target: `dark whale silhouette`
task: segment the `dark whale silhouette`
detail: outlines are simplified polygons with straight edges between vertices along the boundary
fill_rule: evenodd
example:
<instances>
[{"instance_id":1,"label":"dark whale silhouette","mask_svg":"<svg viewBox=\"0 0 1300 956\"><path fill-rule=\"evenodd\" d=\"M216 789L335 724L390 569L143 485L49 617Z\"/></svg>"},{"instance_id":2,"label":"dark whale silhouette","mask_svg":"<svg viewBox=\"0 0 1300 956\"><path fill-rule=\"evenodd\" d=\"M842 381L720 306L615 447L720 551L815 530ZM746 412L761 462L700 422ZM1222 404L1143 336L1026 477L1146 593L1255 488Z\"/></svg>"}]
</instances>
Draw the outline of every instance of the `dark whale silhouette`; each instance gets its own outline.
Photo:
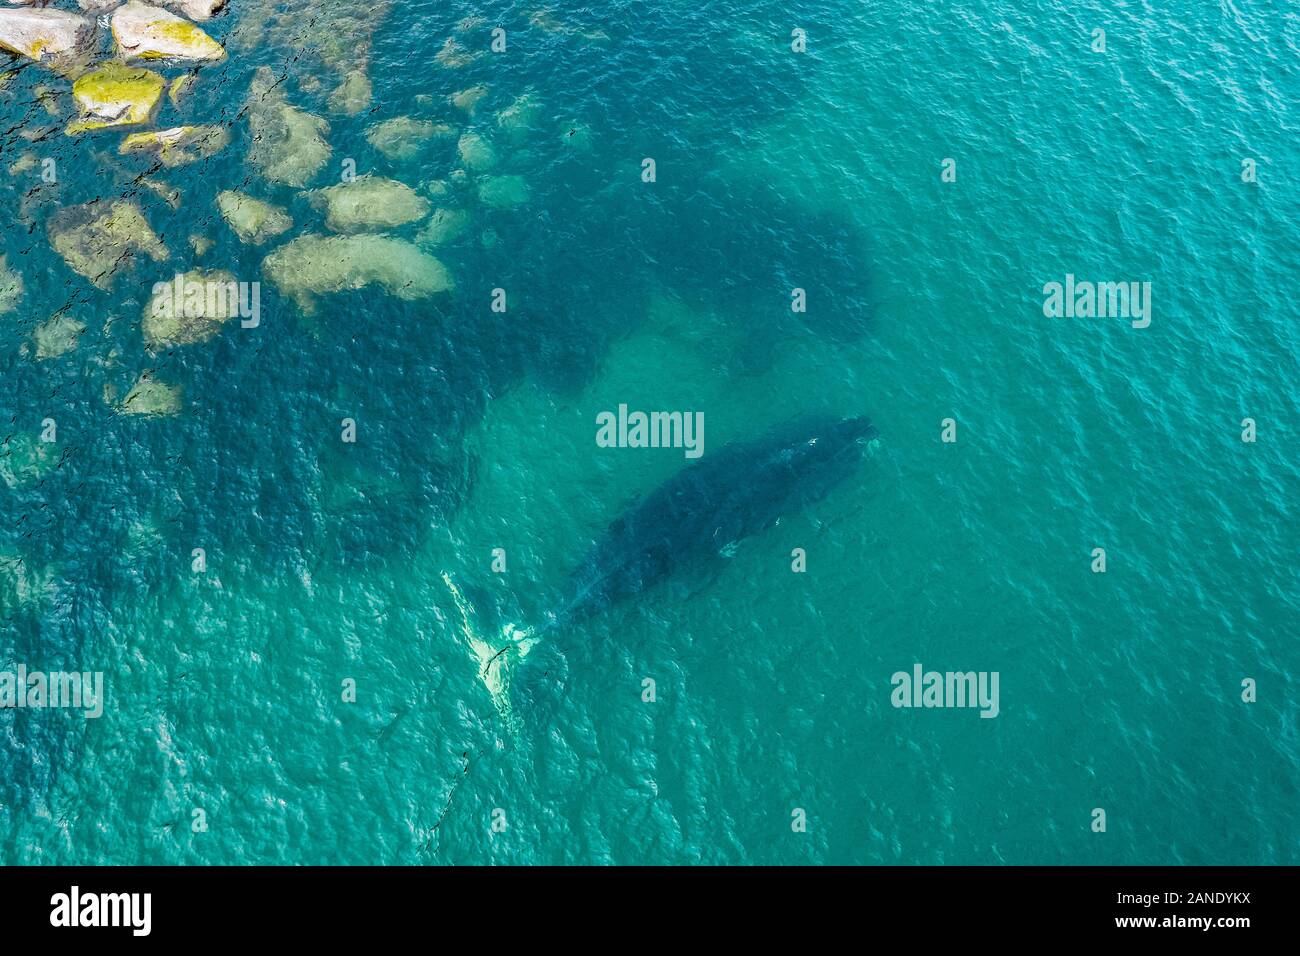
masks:
<instances>
[{"instance_id":1,"label":"dark whale silhouette","mask_svg":"<svg viewBox=\"0 0 1300 956\"><path fill-rule=\"evenodd\" d=\"M724 556L728 546L771 527L781 516L798 512L855 471L876 431L866 418L807 417L785 423L755 441L731 443L689 465L622 514L580 562L571 575L551 616L532 631L514 631L531 646L511 680L511 696L537 707L562 690L568 667L559 636L582 620L642 591L683 567L697 569Z\"/></svg>"}]
</instances>

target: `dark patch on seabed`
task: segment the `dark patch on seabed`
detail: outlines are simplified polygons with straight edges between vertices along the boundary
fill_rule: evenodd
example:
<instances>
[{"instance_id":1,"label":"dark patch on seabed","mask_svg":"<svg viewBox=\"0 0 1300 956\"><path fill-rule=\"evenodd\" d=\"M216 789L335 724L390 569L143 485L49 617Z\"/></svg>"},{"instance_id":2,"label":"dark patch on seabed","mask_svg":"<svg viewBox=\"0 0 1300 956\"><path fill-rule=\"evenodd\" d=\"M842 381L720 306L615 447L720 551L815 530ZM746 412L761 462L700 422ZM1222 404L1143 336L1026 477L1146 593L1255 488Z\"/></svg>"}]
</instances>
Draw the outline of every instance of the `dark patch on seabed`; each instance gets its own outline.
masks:
<instances>
[{"instance_id":1,"label":"dark patch on seabed","mask_svg":"<svg viewBox=\"0 0 1300 956\"><path fill-rule=\"evenodd\" d=\"M174 168L149 152L119 156L120 130L64 135L75 108L72 81L111 56L111 41L101 29L92 55L63 71L18 57L1 64L0 151L4 233L0 251L23 282L15 307L1 317L0 454L14 480L0 483L0 664L75 670L126 609L147 607L203 541L212 564L236 560L270 577L400 566L419 552L466 501L481 466L463 447L492 400L529 381L570 399L594 379L611 344L636 330L652 294L738 307L752 366L766 367L789 337L811 334L842 342L865 334L870 316L869 239L847 214L803 208L763 182L734 181L715 171L714 156L736 129L757 129L801 99L799 79L765 99L736 86L729 57L754 30L778 37L779 5L769 4L741 31L688 4L676 40L656 33L657 12L639 3L575 12L498 4L490 19L531 40L533 54L491 62L463 38L489 21L431 4L235 1L203 27L229 49L226 60L197 66L174 58L141 63L170 80L195 79L177 105L163 95L157 119L127 132L188 123L220 125L231 139L216 155ZM322 209L247 160L267 143L250 134L250 85L258 68L270 68L273 94L329 122L330 163L307 178L307 189L330 185L341 160L412 185L432 204L473 209L467 236L426 248L449 266L455 288L424 300L336 288L309 314L265 276L266 253L299 235L330 232ZM197 265L261 282L262 334L227 326L209 341L142 348L140 322L153 282ZM84 726L62 712L0 714L0 802L9 814L38 807L59 771L74 765ZM61 211L82 204L104 212L123 199L137 204L168 255L157 263L138 253L103 284L76 273L50 248ZM366 135L376 123L404 115L490 130L499 156L496 170L465 170L455 136L429 144L417 161L389 161ZM221 190L246 191L292 212L292 231L262 246L242 243L216 210ZM180 387L184 405L176 418L124 415L119 403L142 378ZM474 195L493 175L521 177L532 193L522 208L480 211ZM820 309L800 316L779 305L793 281L786 271L793 254L805 260L798 282L826 290ZM53 318L84 325L67 354L37 358L37 335ZM653 149L670 175L653 193L634 188L638 159ZM492 321L483 304L496 286L518 290L508 321ZM519 131L489 123L529 95L540 105ZM57 460L48 461L30 439L46 417L58 423ZM357 110L335 109L339 91L364 76L374 91ZM446 103L447 94L488 83L480 114ZM705 91L724 124L690 116L690 101ZM335 440L344 416L359 423L358 453ZM416 225L389 229L405 243L421 243ZM689 127L693 138L664 139L662 131ZM45 159L55 163L56 181L40 177ZM438 57L466 60L440 69Z\"/></svg>"}]
</instances>

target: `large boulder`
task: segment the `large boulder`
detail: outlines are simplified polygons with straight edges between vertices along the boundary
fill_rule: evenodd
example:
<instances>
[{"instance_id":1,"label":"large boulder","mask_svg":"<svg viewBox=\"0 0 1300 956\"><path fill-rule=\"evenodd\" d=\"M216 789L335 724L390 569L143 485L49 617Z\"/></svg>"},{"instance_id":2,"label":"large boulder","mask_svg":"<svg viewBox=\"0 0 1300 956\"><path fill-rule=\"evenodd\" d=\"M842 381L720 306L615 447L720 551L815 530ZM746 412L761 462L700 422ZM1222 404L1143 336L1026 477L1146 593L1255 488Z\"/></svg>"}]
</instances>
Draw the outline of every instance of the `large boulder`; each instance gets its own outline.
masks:
<instances>
[{"instance_id":1,"label":"large boulder","mask_svg":"<svg viewBox=\"0 0 1300 956\"><path fill-rule=\"evenodd\" d=\"M114 11L110 20L110 28L123 57L127 59L148 59L171 58L193 60L218 60L225 56L225 49L195 24L162 8L143 3L138 0L131 0Z\"/></svg>"},{"instance_id":2,"label":"large boulder","mask_svg":"<svg viewBox=\"0 0 1300 956\"><path fill-rule=\"evenodd\" d=\"M152 121L158 107L165 85L163 77L147 69L129 67L121 63L109 62L79 77L73 84L73 97L81 111L81 118L70 122L65 130L68 135L115 126L144 124Z\"/></svg>"},{"instance_id":3,"label":"large boulder","mask_svg":"<svg viewBox=\"0 0 1300 956\"><path fill-rule=\"evenodd\" d=\"M81 335L86 331L86 325L82 322L66 313L61 312L34 328L31 335L35 348L35 356L37 360L46 360L56 358L76 348Z\"/></svg>"},{"instance_id":4,"label":"large boulder","mask_svg":"<svg viewBox=\"0 0 1300 956\"><path fill-rule=\"evenodd\" d=\"M218 194L217 203L220 213L242 242L254 244L260 244L285 232L294 225L292 219L284 209L243 193L227 190Z\"/></svg>"},{"instance_id":5,"label":"large boulder","mask_svg":"<svg viewBox=\"0 0 1300 956\"><path fill-rule=\"evenodd\" d=\"M355 116L366 110L371 103L373 92L372 84L364 69L351 70L329 97L329 105L332 113L347 116Z\"/></svg>"},{"instance_id":6,"label":"large boulder","mask_svg":"<svg viewBox=\"0 0 1300 956\"><path fill-rule=\"evenodd\" d=\"M454 286L451 276L441 262L404 240L382 235L331 236L303 235L276 250L263 261L263 272L283 294L293 299L304 312L313 312L317 295L376 286L403 300L425 299Z\"/></svg>"},{"instance_id":7,"label":"large boulder","mask_svg":"<svg viewBox=\"0 0 1300 956\"><path fill-rule=\"evenodd\" d=\"M105 389L105 399L121 414L125 414L152 417L176 415L182 408L181 389L153 378L151 374L146 371L141 376L120 402L115 401L111 390Z\"/></svg>"},{"instance_id":8,"label":"large boulder","mask_svg":"<svg viewBox=\"0 0 1300 956\"><path fill-rule=\"evenodd\" d=\"M478 195L481 202L490 207L501 209L508 209L527 203L530 198L530 190L526 180L518 175L485 176L478 184Z\"/></svg>"},{"instance_id":9,"label":"large boulder","mask_svg":"<svg viewBox=\"0 0 1300 956\"><path fill-rule=\"evenodd\" d=\"M458 142L458 153L465 168L472 171L482 171L490 169L496 164L496 155L493 148L486 138L474 131L469 131L462 135Z\"/></svg>"},{"instance_id":10,"label":"large boulder","mask_svg":"<svg viewBox=\"0 0 1300 956\"><path fill-rule=\"evenodd\" d=\"M351 181L311 192L308 197L315 208L326 210L326 227L335 232L387 231L424 218L430 210L430 203L410 187L393 180L368 174Z\"/></svg>"},{"instance_id":11,"label":"large boulder","mask_svg":"<svg viewBox=\"0 0 1300 956\"><path fill-rule=\"evenodd\" d=\"M84 50L92 40L96 29L94 21L83 15L56 9L22 9L0 8L0 48L38 61L47 56L56 57Z\"/></svg>"},{"instance_id":12,"label":"large boulder","mask_svg":"<svg viewBox=\"0 0 1300 956\"><path fill-rule=\"evenodd\" d=\"M367 141L377 150L390 160L405 162L417 158L432 140L453 136L456 130L447 124L415 119L406 116L402 116L380 122L368 128L365 133Z\"/></svg>"},{"instance_id":13,"label":"large boulder","mask_svg":"<svg viewBox=\"0 0 1300 956\"><path fill-rule=\"evenodd\" d=\"M145 344L153 349L204 342L214 337L226 322L239 316L240 300L237 281L234 275L223 270L195 269L176 277L172 282L158 282L144 310L141 329Z\"/></svg>"},{"instance_id":14,"label":"large boulder","mask_svg":"<svg viewBox=\"0 0 1300 956\"><path fill-rule=\"evenodd\" d=\"M330 130L328 121L290 106L271 69L264 66L258 68L251 84L247 110L252 141L248 159L269 181L302 188L318 173L330 159L331 149L324 137Z\"/></svg>"},{"instance_id":15,"label":"large boulder","mask_svg":"<svg viewBox=\"0 0 1300 956\"><path fill-rule=\"evenodd\" d=\"M91 203L61 208L51 216L48 227L51 245L73 271L86 278L100 289L110 289L117 272L141 255L160 262L168 258L169 252L150 226L135 202L128 200L117 200L110 203Z\"/></svg>"}]
</instances>

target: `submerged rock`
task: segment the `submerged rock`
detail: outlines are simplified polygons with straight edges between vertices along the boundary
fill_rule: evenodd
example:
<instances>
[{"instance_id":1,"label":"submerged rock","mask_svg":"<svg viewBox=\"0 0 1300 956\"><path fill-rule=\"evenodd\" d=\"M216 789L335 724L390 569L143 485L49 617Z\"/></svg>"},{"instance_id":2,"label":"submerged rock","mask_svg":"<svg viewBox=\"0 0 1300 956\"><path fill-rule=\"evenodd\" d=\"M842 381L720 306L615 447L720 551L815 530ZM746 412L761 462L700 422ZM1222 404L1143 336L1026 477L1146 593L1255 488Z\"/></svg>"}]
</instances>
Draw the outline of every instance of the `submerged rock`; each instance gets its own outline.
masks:
<instances>
[{"instance_id":1,"label":"submerged rock","mask_svg":"<svg viewBox=\"0 0 1300 956\"><path fill-rule=\"evenodd\" d=\"M366 110L371 103L373 92L371 81L364 70L358 69L350 72L328 98L331 113L347 116L355 116Z\"/></svg>"},{"instance_id":2,"label":"submerged rock","mask_svg":"<svg viewBox=\"0 0 1300 956\"><path fill-rule=\"evenodd\" d=\"M65 313L61 313L54 316L34 329L31 336L35 346L35 356L37 360L46 360L58 357L76 348L80 337L86 331L86 325Z\"/></svg>"},{"instance_id":3,"label":"submerged rock","mask_svg":"<svg viewBox=\"0 0 1300 956\"><path fill-rule=\"evenodd\" d=\"M435 61L445 69L456 69L465 67L478 58L480 52L467 49L454 38L449 37L435 57Z\"/></svg>"},{"instance_id":4,"label":"submerged rock","mask_svg":"<svg viewBox=\"0 0 1300 956\"><path fill-rule=\"evenodd\" d=\"M194 73L179 76L172 80L167 91L168 98L173 105L179 109L182 105L183 100L187 97L197 78Z\"/></svg>"},{"instance_id":5,"label":"submerged rock","mask_svg":"<svg viewBox=\"0 0 1300 956\"><path fill-rule=\"evenodd\" d=\"M429 202L408 186L394 180L368 174L348 183L344 183L312 192L309 197L313 207L326 210L326 226L334 232L359 232L371 230L388 230L422 219L429 213Z\"/></svg>"},{"instance_id":6,"label":"submerged rock","mask_svg":"<svg viewBox=\"0 0 1300 956\"><path fill-rule=\"evenodd\" d=\"M7 266L7 255L0 254L0 315L14 311L23 294L24 286L21 274Z\"/></svg>"},{"instance_id":7,"label":"submerged rock","mask_svg":"<svg viewBox=\"0 0 1300 956\"><path fill-rule=\"evenodd\" d=\"M40 441L38 437L26 432L18 432L0 444L0 476L11 489L40 481L58 463L59 457L56 443Z\"/></svg>"},{"instance_id":8,"label":"submerged rock","mask_svg":"<svg viewBox=\"0 0 1300 956\"><path fill-rule=\"evenodd\" d=\"M92 203L62 208L51 216L48 227L51 245L73 271L86 278L99 288L109 290L117 272L141 253L160 263L170 256L165 246L155 233L134 201L118 200L108 204Z\"/></svg>"},{"instance_id":9,"label":"submerged rock","mask_svg":"<svg viewBox=\"0 0 1300 956\"><path fill-rule=\"evenodd\" d=\"M515 141L535 125L541 109L541 103L533 93L525 93L516 98L511 104L496 115L496 122L499 128L506 132Z\"/></svg>"},{"instance_id":10,"label":"submerged rock","mask_svg":"<svg viewBox=\"0 0 1300 956\"><path fill-rule=\"evenodd\" d=\"M277 87L275 77L269 67L258 67L250 88L248 118L253 141L249 153L249 161L261 169L269 181L301 188L316 175L329 160L331 149L324 137L331 128L326 120L290 106L283 91Z\"/></svg>"},{"instance_id":11,"label":"submerged rock","mask_svg":"<svg viewBox=\"0 0 1300 956\"><path fill-rule=\"evenodd\" d=\"M24 608L40 605L53 599L58 590L53 568L33 568L27 560L12 552L0 552L0 620L8 620L10 615ZM0 472L9 484L9 475L2 456L0 459ZM0 448L0 457L5 453Z\"/></svg>"},{"instance_id":12,"label":"submerged rock","mask_svg":"<svg viewBox=\"0 0 1300 956\"><path fill-rule=\"evenodd\" d=\"M304 312L313 312L317 295L376 286L403 300L416 300L430 297L453 287L452 279L443 264L404 240L380 235L332 236L303 235L271 253L263 262L264 273L285 295L293 299Z\"/></svg>"},{"instance_id":13,"label":"submerged rock","mask_svg":"<svg viewBox=\"0 0 1300 956\"><path fill-rule=\"evenodd\" d=\"M431 140L451 137L455 131L450 125L402 116L380 122L368 128L365 135L368 142L391 161L408 161L417 158Z\"/></svg>"},{"instance_id":14,"label":"submerged rock","mask_svg":"<svg viewBox=\"0 0 1300 956\"><path fill-rule=\"evenodd\" d=\"M56 57L77 52L86 48L93 38L95 31L94 21L82 15L57 9L22 9L0 8L0 48L40 62L45 56Z\"/></svg>"},{"instance_id":15,"label":"submerged rock","mask_svg":"<svg viewBox=\"0 0 1300 956\"><path fill-rule=\"evenodd\" d=\"M525 178L517 175L502 175L484 178L479 184L478 191L479 199L486 205L496 208L510 208L527 203L530 198L530 190Z\"/></svg>"},{"instance_id":16,"label":"submerged rock","mask_svg":"<svg viewBox=\"0 0 1300 956\"><path fill-rule=\"evenodd\" d=\"M482 136L476 132L471 131L464 134L458 142L458 153L465 167L471 170L481 171L492 168L496 163L496 157L495 152L489 142Z\"/></svg>"},{"instance_id":17,"label":"submerged rock","mask_svg":"<svg viewBox=\"0 0 1300 956\"><path fill-rule=\"evenodd\" d=\"M488 89L487 85L479 85L454 93L448 99L453 105L473 116L479 101L488 94Z\"/></svg>"},{"instance_id":18,"label":"submerged rock","mask_svg":"<svg viewBox=\"0 0 1300 956\"><path fill-rule=\"evenodd\" d=\"M467 230L472 222L471 216L464 210L440 208L434 211L427 226L416 237L417 244L424 246L440 246L453 242Z\"/></svg>"},{"instance_id":19,"label":"submerged rock","mask_svg":"<svg viewBox=\"0 0 1300 956\"><path fill-rule=\"evenodd\" d=\"M181 203L181 195L180 190L165 183L151 178L145 178L141 183L166 203L171 209L178 209Z\"/></svg>"},{"instance_id":20,"label":"submerged rock","mask_svg":"<svg viewBox=\"0 0 1300 956\"><path fill-rule=\"evenodd\" d=\"M167 283L159 283L145 307L141 327L145 344L153 349L204 342L214 337L225 322L239 316L240 298L238 283L234 275L223 270L194 269Z\"/></svg>"},{"instance_id":21,"label":"submerged rock","mask_svg":"<svg viewBox=\"0 0 1300 956\"><path fill-rule=\"evenodd\" d=\"M73 96L82 113L82 117L69 123L65 132L71 136L86 131L124 125L137 125L150 122L156 112L165 84L163 77L147 69L129 67L119 63L110 62L79 77L73 84Z\"/></svg>"},{"instance_id":22,"label":"submerged rock","mask_svg":"<svg viewBox=\"0 0 1300 956\"><path fill-rule=\"evenodd\" d=\"M169 385L154 378L147 372L142 374L120 403L114 401L112 391L106 387L105 398L114 409L121 414L148 416L164 416L177 414L181 408L181 389L177 386Z\"/></svg>"},{"instance_id":23,"label":"submerged rock","mask_svg":"<svg viewBox=\"0 0 1300 956\"><path fill-rule=\"evenodd\" d=\"M195 60L218 60L225 56L225 49L195 24L162 8L143 3L138 0L130 0L114 12L110 21L110 28L123 57L127 59L146 59L173 58Z\"/></svg>"},{"instance_id":24,"label":"submerged rock","mask_svg":"<svg viewBox=\"0 0 1300 956\"><path fill-rule=\"evenodd\" d=\"M34 152L28 151L24 151L16 161L9 166L8 171L11 176L18 176L31 171L40 165L40 159Z\"/></svg>"},{"instance_id":25,"label":"submerged rock","mask_svg":"<svg viewBox=\"0 0 1300 956\"><path fill-rule=\"evenodd\" d=\"M162 164L169 168L188 164L211 157L229 144L230 134L224 127L213 125L183 126L165 130L134 133L125 137L119 148L120 155L142 150L156 153Z\"/></svg>"},{"instance_id":26,"label":"submerged rock","mask_svg":"<svg viewBox=\"0 0 1300 956\"><path fill-rule=\"evenodd\" d=\"M242 242L254 244L260 244L287 231L294 223L284 209L248 195L234 191L226 190L218 194L216 201L221 214Z\"/></svg>"}]
</instances>

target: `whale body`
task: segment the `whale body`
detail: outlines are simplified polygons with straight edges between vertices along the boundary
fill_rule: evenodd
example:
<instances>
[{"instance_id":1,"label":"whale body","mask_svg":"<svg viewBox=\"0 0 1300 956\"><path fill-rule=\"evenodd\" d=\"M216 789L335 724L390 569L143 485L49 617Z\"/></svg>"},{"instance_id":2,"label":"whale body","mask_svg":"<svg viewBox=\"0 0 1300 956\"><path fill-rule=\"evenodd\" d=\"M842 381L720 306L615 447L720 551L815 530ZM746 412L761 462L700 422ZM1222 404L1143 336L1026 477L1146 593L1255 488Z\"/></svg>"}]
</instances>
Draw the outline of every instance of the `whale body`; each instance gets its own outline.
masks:
<instances>
[{"instance_id":1,"label":"whale body","mask_svg":"<svg viewBox=\"0 0 1300 956\"><path fill-rule=\"evenodd\" d=\"M527 634L532 647L515 681L516 695L534 701L549 681L552 689L561 684L568 665L554 639L564 630L624 599L634 596L683 567L700 567L724 558L731 545L773 526L780 517L801 511L855 471L876 431L866 417L840 418L817 416L788 421L755 441L731 443L687 466L618 517L574 569L553 612L543 624Z\"/></svg>"}]
</instances>

